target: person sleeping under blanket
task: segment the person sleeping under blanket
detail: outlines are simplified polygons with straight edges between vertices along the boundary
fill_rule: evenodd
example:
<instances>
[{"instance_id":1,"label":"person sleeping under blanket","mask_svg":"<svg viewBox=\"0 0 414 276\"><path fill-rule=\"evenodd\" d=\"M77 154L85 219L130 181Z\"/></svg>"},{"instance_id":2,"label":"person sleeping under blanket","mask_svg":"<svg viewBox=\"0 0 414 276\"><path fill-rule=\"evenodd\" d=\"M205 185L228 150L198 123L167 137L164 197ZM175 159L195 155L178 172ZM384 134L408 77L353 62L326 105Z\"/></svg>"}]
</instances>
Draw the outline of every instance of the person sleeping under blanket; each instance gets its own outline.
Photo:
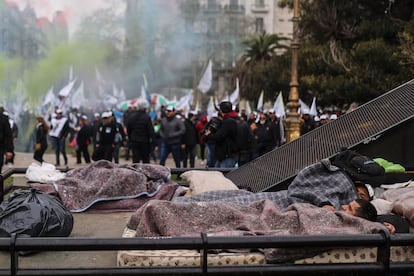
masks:
<instances>
[{"instance_id":1,"label":"person sleeping under blanket","mask_svg":"<svg viewBox=\"0 0 414 276\"><path fill-rule=\"evenodd\" d=\"M334 210L343 210L343 205L347 205L359 198L357 189L355 185L348 176L337 167L332 165L328 158L302 169L289 186L287 190L283 190L275 192L262 192L254 193L244 190L214 191L210 191L190 197L176 197L171 201L182 202L222 201L232 202L247 205L255 201L266 199L270 200L284 211L290 204L301 203L308 203L318 207L322 207ZM390 225L390 232L396 231Z\"/></svg>"}]
</instances>

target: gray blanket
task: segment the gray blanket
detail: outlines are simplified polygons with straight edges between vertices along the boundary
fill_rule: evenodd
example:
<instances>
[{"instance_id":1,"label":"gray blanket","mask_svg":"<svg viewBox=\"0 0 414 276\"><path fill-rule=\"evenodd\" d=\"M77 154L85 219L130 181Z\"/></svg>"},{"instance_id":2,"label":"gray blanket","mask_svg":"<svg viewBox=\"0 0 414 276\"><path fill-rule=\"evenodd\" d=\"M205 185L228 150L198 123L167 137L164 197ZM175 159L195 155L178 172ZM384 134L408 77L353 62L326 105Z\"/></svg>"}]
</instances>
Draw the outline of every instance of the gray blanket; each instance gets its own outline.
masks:
<instances>
[{"instance_id":1,"label":"gray blanket","mask_svg":"<svg viewBox=\"0 0 414 276\"><path fill-rule=\"evenodd\" d=\"M67 208L73 212L81 212L86 210L96 203L106 201L111 201L123 199L132 199L144 196L152 197L157 194L163 184L170 180L170 170L166 167L158 165L145 164L120 165L105 160L101 160L83 168L77 168L67 172L65 178L57 181L53 184L57 194Z\"/></svg>"},{"instance_id":2,"label":"gray blanket","mask_svg":"<svg viewBox=\"0 0 414 276\"><path fill-rule=\"evenodd\" d=\"M138 237L150 237L171 236L175 237L190 236L199 236L202 232L217 236L286 235L312 235L335 234L367 234L386 229L382 224L368 221L339 211L334 212L308 204L295 204L288 207L285 211L281 211L274 203L268 200L256 201L249 205L243 205L219 201L182 203L167 201L152 200L136 211L131 217L128 223L128 227L135 230ZM285 262L311 256L328 249L313 250L272 248L263 250L268 263Z\"/></svg>"},{"instance_id":3,"label":"gray blanket","mask_svg":"<svg viewBox=\"0 0 414 276\"><path fill-rule=\"evenodd\" d=\"M271 201L281 209L285 209L290 205L296 203L309 203L319 207L326 205L333 205L335 209L340 210L342 205L347 204L357 198L356 190L352 181L338 168L330 165L329 160L323 160L323 162L319 162L309 166L301 170L286 190L275 192L264 192L254 193L242 190L211 191L190 197L182 197L174 198L173 201L178 202L190 202L219 201L232 202L246 205L256 201L266 199Z\"/></svg>"}]
</instances>

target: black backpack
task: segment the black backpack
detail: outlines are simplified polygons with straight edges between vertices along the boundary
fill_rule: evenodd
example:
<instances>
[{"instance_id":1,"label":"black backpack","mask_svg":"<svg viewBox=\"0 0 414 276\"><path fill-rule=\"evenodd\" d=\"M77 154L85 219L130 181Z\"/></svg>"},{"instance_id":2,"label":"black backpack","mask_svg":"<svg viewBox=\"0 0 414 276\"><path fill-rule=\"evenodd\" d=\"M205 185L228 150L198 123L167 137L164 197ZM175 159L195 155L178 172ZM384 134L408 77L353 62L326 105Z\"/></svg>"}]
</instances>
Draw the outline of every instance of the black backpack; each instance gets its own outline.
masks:
<instances>
[{"instance_id":1,"label":"black backpack","mask_svg":"<svg viewBox=\"0 0 414 276\"><path fill-rule=\"evenodd\" d=\"M383 167L377 163L371 158L367 156L360 154L356 151L345 149L340 152L333 160L333 164L343 170L352 180L356 181L360 181L366 184L370 184L375 187L379 186L384 182L385 178L385 171Z\"/></svg>"}]
</instances>

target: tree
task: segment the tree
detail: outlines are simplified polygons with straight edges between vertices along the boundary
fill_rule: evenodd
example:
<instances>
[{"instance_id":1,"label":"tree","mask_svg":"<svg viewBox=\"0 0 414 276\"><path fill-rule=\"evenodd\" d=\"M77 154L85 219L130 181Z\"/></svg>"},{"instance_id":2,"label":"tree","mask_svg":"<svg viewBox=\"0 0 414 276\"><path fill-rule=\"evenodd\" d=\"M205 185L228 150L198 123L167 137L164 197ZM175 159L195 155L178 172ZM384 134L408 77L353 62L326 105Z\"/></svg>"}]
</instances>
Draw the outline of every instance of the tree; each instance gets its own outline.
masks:
<instances>
[{"instance_id":1,"label":"tree","mask_svg":"<svg viewBox=\"0 0 414 276\"><path fill-rule=\"evenodd\" d=\"M367 1L347 0L322 0L318 1L301 1L301 19L300 24L301 38L299 74L301 94L309 92L318 97L319 103L340 105L354 101L363 103L378 96L382 93L393 88L410 79L412 74L412 69L406 64L402 63L400 41L401 34L404 34L405 27L411 18L414 7L414 3L408 0L390 1L381 1L371 0ZM405 37L409 39L409 33L405 32ZM404 46L409 47L409 43Z\"/></svg>"},{"instance_id":2,"label":"tree","mask_svg":"<svg viewBox=\"0 0 414 276\"><path fill-rule=\"evenodd\" d=\"M274 34L263 33L259 35L247 37L243 42L245 49L234 71L234 75L240 79L240 96L251 101L256 101L262 90L270 93L265 93L265 98L269 99L277 94L281 89L286 88L280 78L283 74L282 73L287 67L285 56L277 55L277 52L286 51L287 47L283 42L287 39Z\"/></svg>"}]
</instances>

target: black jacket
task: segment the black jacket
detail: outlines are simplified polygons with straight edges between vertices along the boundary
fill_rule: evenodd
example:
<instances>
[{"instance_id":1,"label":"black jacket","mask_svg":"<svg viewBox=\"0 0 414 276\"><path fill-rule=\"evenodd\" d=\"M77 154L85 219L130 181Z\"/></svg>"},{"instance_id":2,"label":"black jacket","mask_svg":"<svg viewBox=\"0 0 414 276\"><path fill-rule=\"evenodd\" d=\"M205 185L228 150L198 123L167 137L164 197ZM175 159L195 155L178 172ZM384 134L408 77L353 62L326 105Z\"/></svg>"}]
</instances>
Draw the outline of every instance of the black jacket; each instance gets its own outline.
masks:
<instances>
[{"instance_id":1,"label":"black jacket","mask_svg":"<svg viewBox=\"0 0 414 276\"><path fill-rule=\"evenodd\" d=\"M5 152L13 152L14 150L13 142L12 133L9 122L7 117L2 114L0 114L0 147L4 147Z\"/></svg>"},{"instance_id":2,"label":"black jacket","mask_svg":"<svg viewBox=\"0 0 414 276\"><path fill-rule=\"evenodd\" d=\"M154 128L151 119L148 114L144 111L138 110L129 115L126 125L128 139L130 143L149 143L155 140Z\"/></svg>"},{"instance_id":3,"label":"black jacket","mask_svg":"<svg viewBox=\"0 0 414 276\"><path fill-rule=\"evenodd\" d=\"M235 157L238 155L237 138L237 123L235 119L231 118L225 118L216 132L209 135L203 137L205 141L215 141L215 157L218 161L222 161L227 158L231 157Z\"/></svg>"},{"instance_id":4,"label":"black jacket","mask_svg":"<svg viewBox=\"0 0 414 276\"><path fill-rule=\"evenodd\" d=\"M182 144L184 144L190 146L194 146L194 145L198 144L198 137L195 125L191 120L187 119L185 119L184 122L186 129L185 133L182 138Z\"/></svg>"}]
</instances>

